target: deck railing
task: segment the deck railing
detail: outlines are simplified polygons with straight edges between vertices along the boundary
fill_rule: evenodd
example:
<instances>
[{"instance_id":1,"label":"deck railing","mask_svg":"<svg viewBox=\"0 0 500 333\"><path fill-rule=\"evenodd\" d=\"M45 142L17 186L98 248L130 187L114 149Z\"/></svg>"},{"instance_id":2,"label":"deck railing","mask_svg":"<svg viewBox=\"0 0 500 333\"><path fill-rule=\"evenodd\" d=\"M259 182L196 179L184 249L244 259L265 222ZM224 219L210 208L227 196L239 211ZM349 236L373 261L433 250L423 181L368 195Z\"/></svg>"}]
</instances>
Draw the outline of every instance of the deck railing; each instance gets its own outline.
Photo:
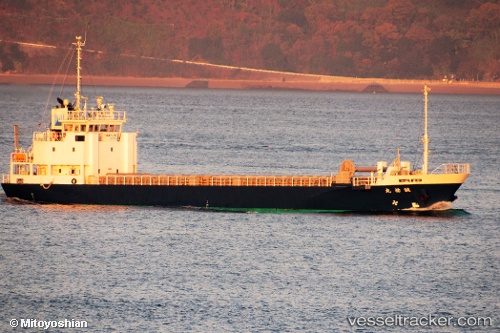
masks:
<instances>
[{"instance_id":1,"label":"deck railing","mask_svg":"<svg viewBox=\"0 0 500 333\"><path fill-rule=\"evenodd\" d=\"M110 175L95 177L89 177L88 183L106 185L155 185L178 186L303 186L314 186L327 187L332 185L335 181L335 177L329 176L274 176L252 175L131 175L118 175Z\"/></svg>"},{"instance_id":2,"label":"deck railing","mask_svg":"<svg viewBox=\"0 0 500 333\"><path fill-rule=\"evenodd\" d=\"M367 176L369 177L353 177L352 182L353 186L369 186L377 183L377 178L372 176Z\"/></svg>"},{"instance_id":3,"label":"deck railing","mask_svg":"<svg viewBox=\"0 0 500 333\"><path fill-rule=\"evenodd\" d=\"M126 120L126 111L95 110L87 111L80 110L78 111L67 111L61 114L59 120L65 121L69 120L73 121L74 120Z\"/></svg>"},{"instance_id":4,"label":"deck railing","mask_svg":"<svg viewBox=\"0 0 500 333\"><path fill-rule=\"evenodd\" d=\"M470 174L470 164L442 164L431 172L431 174Z\"/></svg>"}]
</instances>

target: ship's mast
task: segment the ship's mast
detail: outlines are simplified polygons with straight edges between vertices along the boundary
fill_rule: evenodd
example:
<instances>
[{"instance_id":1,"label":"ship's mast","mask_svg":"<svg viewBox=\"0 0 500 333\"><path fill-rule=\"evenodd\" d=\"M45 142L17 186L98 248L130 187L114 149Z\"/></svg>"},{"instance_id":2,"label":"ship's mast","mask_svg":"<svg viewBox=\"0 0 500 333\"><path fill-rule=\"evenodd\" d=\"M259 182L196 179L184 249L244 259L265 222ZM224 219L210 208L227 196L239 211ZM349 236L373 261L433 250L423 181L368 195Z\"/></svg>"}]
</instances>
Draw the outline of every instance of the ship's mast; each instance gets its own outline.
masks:
<instances>
[{"instance_id":1,"label":"ship's mast","mask_svg":"<svg viewBox=\"0 0 500 333\"><path fill-rule=\"evenodd\" d=\"M422 172L425 176L428 172L428 161L429 147L428 126L428 92L430 91L430 87L426 85L424 85L423 94L424 92L424 135L422 139L424 147L423 158L423 165Z\"/></svg>"},{"instance_id":2,"label":"ship's mast","mask_svg":"<svg viewBox=\"0 0 500 333\"><path fill-rule=\"evenodd\" d=\"M18 126L16 123L14 126L14 151L16 154L19 150L19 133Z\"/></svg>"},{"instance_id":3,"label":"ship's mast","mask_svg":"<svg viewBox=\"0 0 500 333\"><path fill-rule=\"evenodd\" d=\"M82 59L81 54L82 46L85 46L85 42L81 42L81 36L76 36L76 41L77 42L72 44L76 46L77 55L76 60L77 58L76 71L77 69L76 82L76 87L75 98L76 100L74 108L76 110L80 110L81 96L81 61Z\"/></svg>"}]
</instances>

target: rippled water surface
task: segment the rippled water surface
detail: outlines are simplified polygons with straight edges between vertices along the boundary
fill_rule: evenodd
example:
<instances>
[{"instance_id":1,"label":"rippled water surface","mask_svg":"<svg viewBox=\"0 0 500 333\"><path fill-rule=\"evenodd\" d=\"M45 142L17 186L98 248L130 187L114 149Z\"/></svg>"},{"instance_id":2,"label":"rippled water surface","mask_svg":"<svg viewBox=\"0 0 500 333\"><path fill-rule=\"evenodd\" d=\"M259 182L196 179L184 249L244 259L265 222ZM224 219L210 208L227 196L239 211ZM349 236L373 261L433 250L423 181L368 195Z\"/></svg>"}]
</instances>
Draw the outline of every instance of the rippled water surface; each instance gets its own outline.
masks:
<instances>
[{"instance_id":1,"label":"rippled water surface","mask_svg":"<svg viewBox=\"0 0 500 333\"><path fill-rule=\"evenodd\" d=\"M493 327L425 326L416 331L462 332L469 331L489 332L500 329L500 221L500 147L500 97L493 96L431 95L430 104L431 169L442 163L471 163L472 175L460 189L452 210L421 215L407 214L244 214L150 207L113 207L24 204L8 199L0 190L0 331L25 331L9 327L10 319L34 318L40 320L86 320L91 332L343 332L402 331L401 327L350 326L348 317L432 316L457 317L491 317ZM343 160L349 158L359 165L373 165L379 160L391 161L400 147L403 159L421 165L422 95L404 94L316 93L312 92L193 90L95 87L84 92L89 96L102 95L119 110L127 110L126 131L138 131L139 172L169 173L328 174L336 171ZM8 155L13 147L12 125L21 124L21 145L29 147L31 133L39 123L46 127L49 113L44 113L50 86L0 86L0 172L8 173ZM49 109L59 92L48 101ZM55 328L47 331L79 331ZM65 97L73 97L69 89Z\"/></svg>"}]
</instances>

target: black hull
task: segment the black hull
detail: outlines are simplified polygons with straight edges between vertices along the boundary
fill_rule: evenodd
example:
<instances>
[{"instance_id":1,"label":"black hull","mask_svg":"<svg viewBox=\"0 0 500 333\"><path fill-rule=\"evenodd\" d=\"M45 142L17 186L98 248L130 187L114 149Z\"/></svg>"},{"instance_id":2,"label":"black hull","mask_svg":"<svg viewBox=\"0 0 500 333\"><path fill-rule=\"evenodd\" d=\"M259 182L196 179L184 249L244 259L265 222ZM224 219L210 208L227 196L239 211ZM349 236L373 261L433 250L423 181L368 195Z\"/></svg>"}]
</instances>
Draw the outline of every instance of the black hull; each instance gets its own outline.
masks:
<instances>
[{"instance_id":1,"label":"black hull","mask_svg":"<svg viewBox=\"0 0 500 333\"><path fill-rule=\"evenodd\" d=\"M369 189L353 187L349 185L326 187L250 186L172 186L150 185L51 185L47 190L38 184L16 184L4 183L2 186L7 196L42 203L72 204L127 205L176 207L199 207L212 209L249 211L258 210L298 210L326 212L331 211L396 211L415 208L417 204L420 209L426 209L440 202L451 202L456 198L455 193L462 184L453 184L409 185L406 189L396 186L373 186Z\"/></svg>"}]
</instances>

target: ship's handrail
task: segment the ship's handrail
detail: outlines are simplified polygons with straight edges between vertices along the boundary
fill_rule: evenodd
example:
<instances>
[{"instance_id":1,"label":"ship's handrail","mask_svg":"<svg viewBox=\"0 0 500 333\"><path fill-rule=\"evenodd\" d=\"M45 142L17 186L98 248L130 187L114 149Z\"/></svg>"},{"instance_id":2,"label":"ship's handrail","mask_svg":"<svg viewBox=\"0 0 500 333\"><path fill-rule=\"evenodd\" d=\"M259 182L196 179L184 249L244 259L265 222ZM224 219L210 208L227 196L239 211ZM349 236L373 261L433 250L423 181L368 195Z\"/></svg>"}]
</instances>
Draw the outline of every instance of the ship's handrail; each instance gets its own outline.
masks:
<instances>
[{"instance_id":1,"label":"ship's handrail","mask_svg":"<svg viewBox=\"0 0 500 333\"><path fill-rule=\"evenodd\" d=\"M2 174L2 183L10 183L10 175L8 174Z\"/></svg>"},{"instance_id":2,"label":"ship's handrail","mask_svg":"<svg viewBox=\"0 0 500 333\"><path fill-rule=\"evenodd\" d=\"M58 116L59 121L69 121L80 120L84 121L93 120L126 120L126 111L97 110L93 110L87 111L77 110L79 111L67 111L63 113Z\"/></svg>"},{"instance_id":3,"label":"ship's handrail","mask_svg":"<svg viewBox=\"0 0 500 333\"><path fill-rule=\"evenodd\" d=\"M461 164L457 163L451 163L447 164L442 164L432 171L431 174L470 174L470 164L464 164L466 163Z\"/></svg>"},{"instance_id":4,"label":"ship's handrail","mask_svg":"<svg viewBox=\"0 0 500 333\"><path fill-rule=\"evenodd\" d=\"M155 185L178 186L275 186L326 187L331 186L335 181L335 176L278 176L256 175L177 175L173 174L169 175L152 175L130 174L123 175L117 174L95 177L89 177L89 183L104 185Z\"/></svg>"},{"instance_id":5,"label":"ship's handrail","mask_svg":"<svg viewBox=\"0 0 500 333\"><path fill-rule=\"evenodd\" d=\"M106 110L102 111L97 110L99 111L91 110L93 111L88 111L88 115L87 119L94 120L122 120L126 120L126 111L110 111Z\"/></svg>"},{"instance_id":6,"label":"ship's handrail","mask_svg":"<svg viewBox=\"0 0 500 333\"><path fill-rule=\"evenodd\" d=\"M353 186L363 186L376 184L377 180L377 178L373 176L366 176L364 177L353 177L352 182Z\"/></svg>"}]
</instances>

